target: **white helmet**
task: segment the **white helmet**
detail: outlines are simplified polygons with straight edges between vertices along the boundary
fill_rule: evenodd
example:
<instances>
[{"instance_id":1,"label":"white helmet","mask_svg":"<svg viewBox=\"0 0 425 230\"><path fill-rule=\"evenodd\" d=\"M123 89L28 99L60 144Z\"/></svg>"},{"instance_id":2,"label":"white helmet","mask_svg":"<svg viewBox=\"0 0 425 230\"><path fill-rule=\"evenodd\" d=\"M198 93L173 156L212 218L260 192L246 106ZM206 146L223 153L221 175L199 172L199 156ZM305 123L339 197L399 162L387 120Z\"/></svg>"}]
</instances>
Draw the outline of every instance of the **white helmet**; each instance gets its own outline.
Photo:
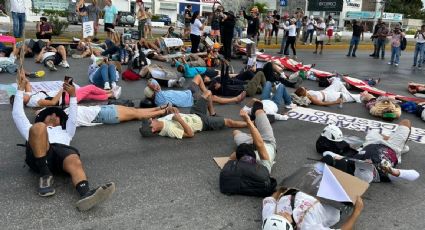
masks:
<instances>
[{"instance_id":1,"label":"white helmet","mask_svg":"<svg viewBox=\"0 0 425 230\"><path fill-rule=\"evenodd\" d=\"M274 215L271 216L267 218L263 221L263 230L293 230L293 226L291 224L287 219L282 216L274 214Z\"/></svg>"},{"instance_id":2,"label":"white helmet","mask_svg":"<svg viewBox=\"0 0 425 230\"><path fill-rule=\"evenodd\" d=\"M336 126L334 125L329 125L325 127L321 134L321 136L323 136L329 140L331 141L338 142L344 141L343 140L343 135L342 131Z\"/></svg>"}]
</instances>

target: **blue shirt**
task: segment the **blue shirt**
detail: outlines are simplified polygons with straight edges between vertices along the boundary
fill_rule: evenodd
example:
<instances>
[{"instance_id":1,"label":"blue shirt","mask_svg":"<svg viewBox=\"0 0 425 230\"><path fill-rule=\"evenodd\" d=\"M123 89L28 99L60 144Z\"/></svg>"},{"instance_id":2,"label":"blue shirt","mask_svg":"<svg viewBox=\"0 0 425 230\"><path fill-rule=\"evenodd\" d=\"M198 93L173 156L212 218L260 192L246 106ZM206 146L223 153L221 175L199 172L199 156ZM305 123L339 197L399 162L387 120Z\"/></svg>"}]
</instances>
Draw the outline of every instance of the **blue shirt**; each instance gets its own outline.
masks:
<instances>
[{"instance_id":1,"label":"blue shirt","mask_svg":"<svg viewBox=\"0 0 425 230\"><path fill-rule=\"evenodd\" d=\"M184 73L184 77L189 78L193 78L197 75L199 74L201 75L205 73L207 69L207 67L191 67L187 64L184 64L183 66L185 71ZM176 61L176 67L177 67L183 64L179 63L181 62Z\"/></svg>"},{"instance_id":2,"label":"blue shirt","mask_svg":"<svg viewBox=\"0 0 425 230\"><path fill-rule=\"evenodd\" d=\"M161 90L161 91L155 93L155 104L158 106L164 105L168 103L170 103L177 107L192 107L193 103L192 91L188 90L181 91L173 90L164 90L166 91Z\"/></svg>"},{"instance_id":3,"label":"blue shirt","mask_svg":"<svg viewBox=\"0 0 425 230\"><path fill-rule=\"evenodd\" d=\"M105 6L104 9L104 23L114 23L115 15L119 14L118 13L117 8L113 5L109 6Z\"/></svg>"}]
</instances>

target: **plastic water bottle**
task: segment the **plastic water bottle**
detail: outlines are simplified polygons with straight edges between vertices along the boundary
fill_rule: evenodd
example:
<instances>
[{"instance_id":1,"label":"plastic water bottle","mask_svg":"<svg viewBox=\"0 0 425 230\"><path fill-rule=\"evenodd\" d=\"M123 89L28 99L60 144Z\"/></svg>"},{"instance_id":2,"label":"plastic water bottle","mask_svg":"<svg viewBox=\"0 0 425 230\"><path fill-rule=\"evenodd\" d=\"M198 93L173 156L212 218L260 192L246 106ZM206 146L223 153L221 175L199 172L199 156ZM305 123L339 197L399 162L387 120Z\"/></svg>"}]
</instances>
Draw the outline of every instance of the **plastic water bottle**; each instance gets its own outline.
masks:
<instances>
[{"instance_id":1,"label":"plastic water bottle","mask_svg":"<svg viewBox=\"0 0 425 230\"><path fill-rule=\"evenodd\" d=\"M341 100L340 101L339 108L342 109L343 107L343 102L344 104L343 100L343 96L341 92L339 99L340 97Z\"/></svg>"}]
</instances>

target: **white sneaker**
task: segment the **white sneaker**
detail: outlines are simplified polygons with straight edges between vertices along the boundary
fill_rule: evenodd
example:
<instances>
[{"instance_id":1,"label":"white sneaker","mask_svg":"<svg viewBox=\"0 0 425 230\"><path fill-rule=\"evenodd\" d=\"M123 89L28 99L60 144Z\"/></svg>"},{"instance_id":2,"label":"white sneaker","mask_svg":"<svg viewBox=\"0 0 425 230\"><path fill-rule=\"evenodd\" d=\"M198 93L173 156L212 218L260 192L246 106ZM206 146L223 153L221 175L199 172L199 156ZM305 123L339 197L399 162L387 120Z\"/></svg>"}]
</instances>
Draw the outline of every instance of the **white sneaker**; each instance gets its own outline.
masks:
<instances>
[{"instance_id":1,"label":"white sneaker","mask_svg":"<svg viewBox=\"0 0 425 230\"><path fill-rule=\"evenodd\" d=\"M397 68L399 64L397 63L395 65Z\"/></svg>"},{"instance_id":2,"label":"white sneaker","mask_svg":"<svg viewBox=\"0 0 425 230\"><path fill-rule=\"evenodd\" d=\"M410 149L408 145L404 145L403 150L402 148L401 154L403 154L407 153Z\"/></svg>"},{"instance_id":3,"label":"white sneaker","mask_svg":"<svg viewBox=\"0 0 425 230\"><path fill-rule=\"evenodd\" d=\"M388 65L392 65L392 63L390 62L387 63Z\"/></svg>"},{"instance_id":4,"label":"white sneaker","mask_svg":"<svg viewBox=\"0 0 425 230\"><path fill-rule=\"evenodd\" d=\"M175 79L172 79L168 80L168 87L171 88L175 86L177 82L177 80Z\"/></svg>"},{"instance_id":5,"label":"white sneaker","mask_svg":"<svg viewBox=\"0 0 425 230\"><path fill-rule=\"evenodd\" d=\"M177 86L179 87L183 87L183 86L185 82L185 78L184 77L180 77L177 81Z\"/></svg>"},{"instance_id":6,"label":"white sneaker","mask_svg":"<svg viewBox=\"0 0 425 230\"><path fill-rule=\"evenodd\" d=\"M116 88L117 87L118 87L116 83L117 82L112 82L111 85L112 89Z\"/></svg>"},{"instance_id":7,"label":"white sneaker","mask_svg":"<svg viewBox=\"0 0 425 230\"><path fill-rule=\"evenodd\" d=\"M66 61L61 61L59 64L59 66L61 66L65 68L69 68L70 66L68 62Z\"/></svg>"},{"instance_id":8,"label":"white sneaker","mask_svg":"<svg viewBox=\"0 0 425 230\"><path fill-rule=\"evenodd\" d=\"M112 92L115 99L119 99L121 95L122 91L122 88L119 86L115 86L117 87L112 88Z\"/></svg>"},{"instance_id":9,"label":"white sneaker","mask_svg":"<svg viewBox=\"0 0 425 230\"><path fill-rule=\"evenodd\" d=\"M291 105L285 105L285 108L288 109L293 109L297 107L297 105L293 103L289 104Z\"/></svg>"},{"instance_id":10,"label":"white sneaker","mask_svg":"<svg viewBox=\"0 0 425 230\"><path fill-rule=\"evenodd\" d=\"M327 151L323 152L323 157L327 156L328 155L334 158L335 159L342 159L343 157L341 155L334 153L330 151Z\"/></svg>"},{"instance_id":11,"label":"white sneaker","mask_svg":"<svg viewBox=\"0 0 425 230\"><path fill-rule=\"evenodd\" d=\"M111 88L109 82L105 82L104 85L104 90L111 90Z\"/></svg>"},{"instance_id":12,"label":"white sneaker","mask_svg":"<svg viewBox=\"0 0 425 230\"><path fill-rule=\"evenodd\" d=\"M57 69L54 64L53 61L47 61L46 64L49 70L52 71L57 71Z\"/></svg>"}]
</instances>

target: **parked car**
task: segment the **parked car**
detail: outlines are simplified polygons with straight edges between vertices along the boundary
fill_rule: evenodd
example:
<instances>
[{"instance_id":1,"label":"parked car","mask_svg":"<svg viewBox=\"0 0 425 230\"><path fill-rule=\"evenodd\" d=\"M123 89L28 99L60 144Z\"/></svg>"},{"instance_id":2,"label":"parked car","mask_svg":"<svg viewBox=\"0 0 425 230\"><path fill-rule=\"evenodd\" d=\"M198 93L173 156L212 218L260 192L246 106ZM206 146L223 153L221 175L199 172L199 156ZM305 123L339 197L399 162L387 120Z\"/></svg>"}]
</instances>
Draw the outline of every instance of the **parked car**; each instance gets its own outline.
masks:
<instances>
[{"instance_id":1,"label":"parked car","mask_svg":"<svg viewBox=\"0 0 425 230\"><path fill-rule=\"evenodd\" d=\"M163 22L165 26L166 25L171 25L171 18L167 15L161 14L157 14L152 17L152 21L157 22Z\"/></svg>"},{"instance_id":2,"label":"parked car","mask_svg":"<svg viewBox=\"0 0 425 230\"><path fill-rule=\"evenodd\" d=\"M134 13L130 12L119 11L117 17L117 25L119 26L123 26L130 25L132 27L134 26L136 19Z\"/></svg>"}]
</instances>

